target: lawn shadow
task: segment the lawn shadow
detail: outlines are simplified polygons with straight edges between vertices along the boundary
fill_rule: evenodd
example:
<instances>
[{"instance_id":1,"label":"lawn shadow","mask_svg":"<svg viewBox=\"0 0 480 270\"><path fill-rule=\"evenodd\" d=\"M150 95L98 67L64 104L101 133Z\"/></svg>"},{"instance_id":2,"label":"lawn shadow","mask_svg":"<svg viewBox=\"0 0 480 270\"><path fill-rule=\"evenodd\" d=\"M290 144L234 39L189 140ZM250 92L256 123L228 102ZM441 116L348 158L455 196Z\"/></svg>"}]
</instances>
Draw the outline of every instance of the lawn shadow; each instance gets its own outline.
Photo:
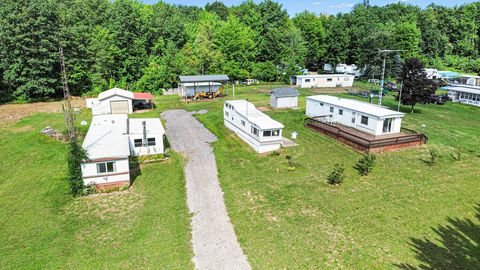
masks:
<instances>
[{"instance_id":1,"label":"lawn shadow","mask_svg":"<svg viewBox=\"0 0 480 270\"><path fill-rule=\"evenodd\" d=\"M418 266L407 263L394 264L401 269L413 270L414 269L446 269L444 270L462 269L466 270L471 269L479 269L480 265L480 225L477 221L480 221L480 204L476 204L476 209L477 213L476 216L477 222L470 219L447 218L448 224L440 226L437 228L432 228L437 235L436 239L418 238L411 238L410 245L415 253L415 258L421 262Z\"/></svg>"}]
</instances>

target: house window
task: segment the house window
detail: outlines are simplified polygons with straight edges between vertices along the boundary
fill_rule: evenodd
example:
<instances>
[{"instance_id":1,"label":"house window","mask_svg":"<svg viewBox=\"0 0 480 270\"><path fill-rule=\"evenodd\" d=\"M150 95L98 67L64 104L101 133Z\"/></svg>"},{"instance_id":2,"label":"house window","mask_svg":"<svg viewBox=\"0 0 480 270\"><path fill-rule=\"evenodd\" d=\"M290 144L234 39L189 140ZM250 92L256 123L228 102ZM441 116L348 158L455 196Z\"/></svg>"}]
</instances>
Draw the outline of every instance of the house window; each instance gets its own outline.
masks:
<instances>
[{"instance_id":1,"label":"house window","mask_svg":"<svg viewBox=\"0 0 480 270\"><path fill-rule=\"evenodd\" d=\"M251 129L251 133L258 137L259 135L259 130L256 128L252 126Z\"/></svg>"},{"instance_id":2,"label":"house window","mask_svg":"<svg viewBox=\"0 0 480 270\"><path fill-rule=\"evenodd\" d=\"M101 162L103 163L98 163L96 164L97 168L97 173L100 173L115 172L116 166L115 167L115 162Z\"/></svg>"},{"instance_id":3,"label":"house window","mask_svg":"<svg viewBox=\"0 0 480 270\"><path fill-rule=\"evenodd\" d=\"M343 110L341 109L339 109L338 113L339 115L343 115Z\"/></svg>"},{"instance_id":4,"label":"house window","mask_svg":"<svg viewBox=\"0 0 480 270\"><path fill-rule=\"evenodd\" d=\"M330 112L333 113L334 111L334 107L330 107Z\"/></svg>"},{"instance_id":5,"label":"house window","mask_svg":"<svg viewBox=\"0 0 480 270\"><path fill-rule=\"evenodd\" d=\"M332 82L334 80L331 78L327 78L327 82Z\"/></svg>"},{"instance_id":6,"label":"house window","mask_svg":"<svg viewBox=\"0 0 480 270\"><path fill-rule=\"evenodd\" d=\"M134 147L142 147L142 139L134 139Z\"/></svg>"},{"instance_id":7,"label":"house window","mask_svg":"<svg viewBox=\"0 0 480 270\"><path fill-rule=\"evenodd\" d=\"M322 103L320 103L320 106L324 106L324 104Z\"/></svg>"},{"instance_id":8,"label":"house window","mask_svg":"<svg viewBox=\"0 0 480 270\"><path fill-rule=\"evenodd\" d=\"M244 120L241 120L241 125L243 126L247 125L246 124Z\"/></svg>"},{"instance_id":9,"label":"house window","mask_svg":"<svg viewBox=\"0 0 480 270\"><path fill-rule=\"evenodd\" d=\"M228 118L229 115L229 112L225 112L225 114Z\"/></svg>"},{"instance_id":10,"label":"house window","mask_svg":"<svg viewBox=\"0 0 480 270\"><path fill-rule=\"evenodd\" d=\"M156 141L155 138L148 138L147 141L147 146L154 146L156 145Z\"/></svg>"},{"instance_id":11,"label":"house window","mask_svg":"<svg viewBox=\"0 0 480 270\"><path fill-rule=\"evenodd\" d=\"M368 117L367 116L363 116L362 114L361 119L361 124L366 125L368 125Z\"/></svg>"},{"instance_id":12,"label":"house window","mask_svg":"<svg viewBox=\"0 0 480 270\"><path fill-rule=\"evenodd\" d=\"M310 79L305 79L305 82L310 82Z\"/></svg>"},{"instance_id":13,"label":"house window","mask_svg":"<svg viewBox=\"0 0 480 270\"><path fill-rule=\"evenodd\" d=\"M263 136L266 137L270 137L272 135L272 131L270 130L265 130L267 131L263 131Z\"/></svg>"},{"instance_id":14,"label":"house window","mask_svg":"<svg viewBox=\"0 0 480 270\"><path fill-rule=\"evenodd\" d=\"M356 114L357 113L353 112L352 113L351 123L355 124L356 122Z\"/></svg>"},{"instance_id":15,"label":"house window","mask_svg":"<svg viewBox=\"0 0 480 270\"><path fill-rule=\"evenodd\" d=\"M272 136L279 136L279 130L272 130Z\"/></svg>"}]
</instances>

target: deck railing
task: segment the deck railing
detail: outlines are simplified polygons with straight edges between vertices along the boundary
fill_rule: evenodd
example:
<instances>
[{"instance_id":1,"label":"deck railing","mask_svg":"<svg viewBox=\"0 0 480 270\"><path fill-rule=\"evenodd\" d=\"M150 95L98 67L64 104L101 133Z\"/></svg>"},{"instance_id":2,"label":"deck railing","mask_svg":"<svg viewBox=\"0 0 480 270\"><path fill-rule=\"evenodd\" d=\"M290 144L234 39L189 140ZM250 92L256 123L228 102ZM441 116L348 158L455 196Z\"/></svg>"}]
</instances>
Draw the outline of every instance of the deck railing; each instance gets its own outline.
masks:
<instances>
[{"instance_id":1,"label":"deck railing","mask_svg":"<svg viewBox=\"0 0 480 270\"><path fill-rule=\"evenodd\" d=\"M338 139L341 138L350 142L354 143L359 146L368 150L374 148L383 147L393 145L403 144L413 142L419 142L426 143L428 139L424 134L418 133L414 131L409 129L403 128L401 130L405 135L396 137L380 139L371 139L365 138L347 131L341 129L333 124L328 123L324 120L326 116L321 116L323 117L307 118L305 120L305 126L321 130L329 135Z\"/></svg>"}]
</instances>

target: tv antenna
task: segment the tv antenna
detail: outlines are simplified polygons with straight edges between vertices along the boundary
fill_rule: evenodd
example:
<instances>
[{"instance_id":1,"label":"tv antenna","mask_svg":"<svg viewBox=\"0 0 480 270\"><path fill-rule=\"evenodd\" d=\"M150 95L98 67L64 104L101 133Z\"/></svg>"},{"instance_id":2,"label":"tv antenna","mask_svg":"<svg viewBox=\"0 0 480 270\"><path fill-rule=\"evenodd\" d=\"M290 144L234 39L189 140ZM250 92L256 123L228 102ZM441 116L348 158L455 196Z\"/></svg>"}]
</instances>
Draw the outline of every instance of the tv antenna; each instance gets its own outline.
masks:
<instances>
[{"instance_id":1,"label":"tv antenna","mask_svg":"<svg viewBox=\"0 0 480 270\"><path fill-rule=\"evenodd\" d=\"M64 119L67 130L67 135L69 141L76 139L75 128L74 118L71 103L71 96L69 91L67 79L66 68L64 59L64 55L62 46L60 46L59 50L61 70L62 73L63 89L64 100L62 106L63 111L64 115Z\"/></svg>"},{"instance_id":2,"label":"tv antenna","mask_svg":"<svg viewBox=\"0 0 480 270\"><path fill-rule=\"evenodd\" d=\"M385 74L386 60L386 55L389 53L405 51L406 50L395 50L386 49L382 50L378 50L380 51L378 52L383 54L382 75L381 78L381 84L379 94L379 106L382 106L383 93L384 87Z\"/></svg>"}]
</instances>

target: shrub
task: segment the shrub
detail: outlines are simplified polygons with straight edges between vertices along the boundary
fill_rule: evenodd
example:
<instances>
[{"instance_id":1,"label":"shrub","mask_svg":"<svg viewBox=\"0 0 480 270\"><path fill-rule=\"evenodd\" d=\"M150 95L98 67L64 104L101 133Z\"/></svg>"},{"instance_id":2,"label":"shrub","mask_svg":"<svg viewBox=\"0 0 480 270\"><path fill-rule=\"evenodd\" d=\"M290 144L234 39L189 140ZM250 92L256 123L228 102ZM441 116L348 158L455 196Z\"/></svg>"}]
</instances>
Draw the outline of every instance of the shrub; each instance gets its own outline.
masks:
<instances>
[{"instance_id":1,"label":"shrub","mask_svg":"<svg viewBox=\"0 0 480 270\"><path fill-rule=\"evenodd\" d=\"M81 164L83 160L87 158L87 155L78 141L74 138L69 141L68 146L68 154L67 158L68 164L68 179L72 195L81 195L83 192L83 181L82 177Z\"/></svg>"},{"instance_id":2,"label":"shrub","mask_svg":"<svg viewBox=\"0 0 480 270\"><path fill-rule=\"evenodd\" d=\"M290 167L292 167L292 161L291 163L292 157L293 156L288 155L287 154L285 158L287 159L289 166Z\"/></svg>"},{"instance_id":3,"label":"shrub","mask_svg":"<svg viewBox=\"0 0 480 270\"><path fill-rule=\"evenodd\" d=\"M278 156L281 154L277 151L273 151L268 155L273 156Z\"/></svg>"},{"instance_id":4,"label":"shrub","mask_svg":"<svg viewBox=\"0 0 480 270\"><path fill-rule=\"evenodd\" d=\"M372 170L376 160L376 156L372 153L366 153L362 158L358 160L358 161L354 167L359 173L360 175L365 176L369 174Z\"/></svg>"},{"instance_id":5,"label":"shrub","mask_svg":"<svg viewBox=\"0 0 480 270\"><path fill-rule=\"evenodd\" d=\"M428 150L429 152L430 164L435 164L437 160L439 155L438 151L434 148L429 148Z\"/></svg>"},{"instance_id":6,"label":"shrub","mask_svg":"<svg viewBox=\"0 0 480 270\"><path fill-rule=\"evenodd\" d=\"M327 178L327 182L332 185L337 185L343 182L343 181L345 177L345 169L342 163L336 163L333 168L333 169Z\"/></svg>"}]
</instances>

